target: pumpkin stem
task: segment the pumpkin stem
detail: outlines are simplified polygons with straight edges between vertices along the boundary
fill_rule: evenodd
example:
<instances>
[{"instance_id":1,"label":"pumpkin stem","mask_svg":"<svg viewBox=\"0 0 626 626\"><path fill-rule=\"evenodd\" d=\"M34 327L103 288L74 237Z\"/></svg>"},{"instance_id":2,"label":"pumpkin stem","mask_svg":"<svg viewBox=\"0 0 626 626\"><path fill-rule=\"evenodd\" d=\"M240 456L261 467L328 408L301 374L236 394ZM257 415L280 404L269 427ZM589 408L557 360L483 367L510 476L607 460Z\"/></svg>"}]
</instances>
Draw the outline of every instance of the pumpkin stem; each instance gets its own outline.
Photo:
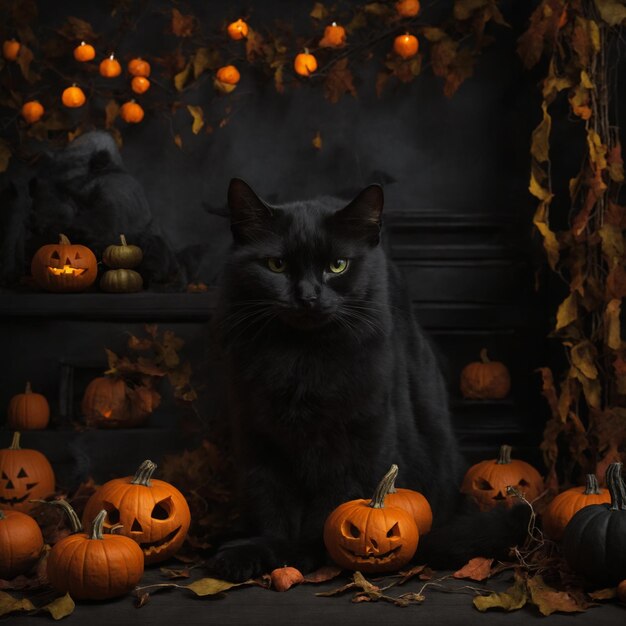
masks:
<instances>
[{"instance_id":1,"label":"pumpkin stem","mask_svg":"<svg viewBox=\"0 0 626 626\"><path fill-rule=\"evenodd\" d=\"M150 460L146 460L142 462L131 481L131 484L141 485L151 487L151 483L150 480L153 474L157 467L157 465Z\"/></svg>"},{"instance_id":2,"label":"pumpkin stem","mask_svg":"<svg viewBox=\"0 0 626 626\"><path fill-rule=\"evenodd\" d=\"M390 489L393 485L398 474L398 466L394 463L382 479L378 485L370 502L369 506L373 508L384 508L384 500L390 491Z\"/></svg>"},{"instance_id":3,"label":"pumpkin stem","mask_svg":"<svg viewBox=\"0 0 626 626\"><path fill-rule=\"evenodd\" d=\"M27 381L25 387L25 394L29 394L32 393L31 381Z\"/></svg>"},{"instance_id":4,"label":"pumpkin stem","mask_svg":"<svg viewBox=\"0 0 626 626\"><path fill-rule=\"evenodd\" d=\"M120 239L122 247L123 246L127 246L127 241L124 234L120 234Z\"/></svg>"},{"instance_id":5,"label":"pumpkin stem","mask_svg":"<svg viewBox=\"0 0 626 626\"><path fill-rule=\"evenodd\" d=\"M586 474L586 487L583 493L585 495L598 495L601 493L598 482L597 477L593 474Z\"/></svg>"},{"instance_id":6,"label":"pumpkin stem","mask_svg":"<svg viewBox=\"0 0 626 626\"><path fill-rule=\"evenodd\" d=\"M482 348L480 352L480 358L483 364L484 363L490 363L491 361L488 356L486 348Z\"/></svg>"},{"instance_id":7,"label":"pumpkin stem","mask_svg":"<svg viewBox=\"0 0 626 626\"><path fill-rule=\"evenodd\" d=\"M59 234L59 245L71 245L70 242L70 241L67 236L63 234Z\"/></svg>"},{"instance_id":8,"label":"pumpkin stem","mask_svg":"<svg viewBox=\"0 0 626 626\"><path fill-rule=\"evenodd\" d=\"M93 521L92 526L92 531L90 539L97 540L103 540L103 526L107 513L105 509L101 510Z\"/></svg>"},{"instance_id":9,"label":"pumpkin stem","mask_svg":"<svg viewBox=\"0 0 626 626\"><path fill-rule=\"evenodd\" d=\"M37 499L28 501L32 502L36 502L48 505L60 506L69 519L73 534L74 533L82 532L83 528L81 522L71 504L66 499L50 500L45 500Z\"/></svg>"},{"instance_id":10,"label":"pumpkin stem","mask_svg":"<svg viewBox=\"0 0 626 626\"><path fill-rule=\"evenodd\" d=\"M621 476L622 470L622 463L616 462L609 465L606 472L606 481L611 497L611 510L626 510L626 486Z\"/></svg>"},{"instance_id":11,"label":"pumpkin stem","mask_svg":"<svg viewBox=\"0 0 626 626\"><path fill-rule=\"evenodd\" d=\"M3 510L0 509L0 520L2 520L6 518L6 516Z\"/></svg>"},{"instance_id":12,"label":"pumpkin stem","mask_svg":"<svg viewBox=\"0 0 626 626\"><path fill-rule=\"evenodd\" d=\"M20 446L20 432L16 431L13 434L12 442L10 446L9 445L9 449L13 450L17 450L21 449Z\"/></svg>"},{"instance_id":13,"label":"pumpkin stem","mask_svg":"<svg viewBox=\"0 0 626 626\"><path fill-rule=\"evenodd\" d=\"M498 458L496 462L498 465L505 464L511 464L511 457L512 447L509 445L501 445Z\"/></svg>"}]
</instances>

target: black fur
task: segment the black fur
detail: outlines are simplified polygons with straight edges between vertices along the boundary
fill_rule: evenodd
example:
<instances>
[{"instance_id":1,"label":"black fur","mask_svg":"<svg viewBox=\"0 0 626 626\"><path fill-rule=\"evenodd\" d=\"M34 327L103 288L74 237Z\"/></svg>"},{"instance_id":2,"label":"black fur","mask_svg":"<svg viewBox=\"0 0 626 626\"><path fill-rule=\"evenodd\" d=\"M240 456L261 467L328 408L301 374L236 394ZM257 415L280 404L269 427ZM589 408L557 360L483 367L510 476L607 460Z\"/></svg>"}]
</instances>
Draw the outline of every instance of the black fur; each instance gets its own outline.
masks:
<instances>
[{"instance_id":1,"label":"black fur","mask_svg":"<svg viewBox=\"0 0 626 626\"><path fill-rule=\"evenodd\" d=\"M464 468L450 421L446 389L434 353L415 320L398 271L379 244L383 200L381 187L370 186L347 205L334 197L280 206L267 206L242 180L231 181L229 199L234 246L222 281L215 325L222 353L227 416L233 428L237 463L242 473L242 502L245 507L248 538L222 545L209 565L214 574L239 581L287 563L306 570L322 563L325 552L320 538L325 518L342 501L369 496L392 462L400 466L398 486L420 490L430 501L437 526L445 525L459 507L458 485ZM496 513L486 522L466 522L457 544L441 530L431 533L436 542L422 541L436 565L454 566L481 552L471 537L477 526L489 527L489 541L501 550L523 534L507 514ZM349 259L348 270L335 276L328 267L336 259ZM285 259L287 269L279 274L268 267L268 258Z\"/></svg>"}]
</instances>

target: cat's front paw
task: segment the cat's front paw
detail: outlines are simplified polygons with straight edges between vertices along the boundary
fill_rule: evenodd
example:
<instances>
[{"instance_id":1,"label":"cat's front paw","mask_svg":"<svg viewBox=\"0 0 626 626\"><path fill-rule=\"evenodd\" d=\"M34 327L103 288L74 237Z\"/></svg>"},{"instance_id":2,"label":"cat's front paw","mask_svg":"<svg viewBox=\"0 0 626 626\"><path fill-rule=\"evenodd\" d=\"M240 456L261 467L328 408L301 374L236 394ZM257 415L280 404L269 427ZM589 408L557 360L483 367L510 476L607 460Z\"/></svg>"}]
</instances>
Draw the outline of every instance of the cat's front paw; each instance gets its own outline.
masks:
<instances>
[{"instance_id":1,"label":"cat's front paw","mask_svg":"<svg viewBox=\"0 0 626 626\"><path fill-rule=\"evenodd\" d=\"M232 542L221 547L215 555L208 561L206 566L210 574L217 578L234 582L241 582L258 577L276 567L276 563L268 547L254 540Z\"/></svg>"}]
</instances>

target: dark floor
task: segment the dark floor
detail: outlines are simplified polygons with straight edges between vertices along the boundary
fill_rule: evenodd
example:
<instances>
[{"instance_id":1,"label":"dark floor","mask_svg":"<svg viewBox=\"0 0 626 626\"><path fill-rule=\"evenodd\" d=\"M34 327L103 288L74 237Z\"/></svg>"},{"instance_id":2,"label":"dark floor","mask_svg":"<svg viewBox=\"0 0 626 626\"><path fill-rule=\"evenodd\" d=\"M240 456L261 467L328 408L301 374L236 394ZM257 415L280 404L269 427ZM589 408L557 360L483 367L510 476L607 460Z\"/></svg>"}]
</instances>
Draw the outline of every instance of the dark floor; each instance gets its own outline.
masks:
<instances>
[{"instance_id":1,"label":"dark floor","mask_svg":"<svg viewBox=\"0 0 626 626\"><path fill-rule=\"evenodd\" d=\"M174 589L152 595L146 605L139 609L134 606L134 597L128 596L114 601L78 604L72 615L62 621L66 626L119 626L142 624L153 626L213 625L244 626L393 626L403 624L486 626L514 626L536 621L546 626L573 624L577 626L609 626L626 624L626 606L611 603L591 608L580 614L555 614L543 618L532 605L508 614L496 611L480 613L472 606L472 593L444 593L433 588L425 590L426 599L423 604L400 608L384 602L355 604L351 602L352 592L336 597L317 597L315 592L336 589L349 580L342 577L319 585L306 584L281 593L257 587L249 587L230 590L221 597L199 598L184 590ZM502 590L508 586L512 574L504 572L495 580L485 583L472 583L468 581L445 581L446 588L458 589L470 585ZM50 618L46 614L31 616L9 616L9 620L18 626L39 625ZM413 579L402 586L391 589L389 595L418 591L424 583ZM141 585L164 581L157 568L147 572ZM202 573L195 570L193 578L201 577ZM188 584L189 580L179 580L180 584Z\"/></svg>"}]
</instances>

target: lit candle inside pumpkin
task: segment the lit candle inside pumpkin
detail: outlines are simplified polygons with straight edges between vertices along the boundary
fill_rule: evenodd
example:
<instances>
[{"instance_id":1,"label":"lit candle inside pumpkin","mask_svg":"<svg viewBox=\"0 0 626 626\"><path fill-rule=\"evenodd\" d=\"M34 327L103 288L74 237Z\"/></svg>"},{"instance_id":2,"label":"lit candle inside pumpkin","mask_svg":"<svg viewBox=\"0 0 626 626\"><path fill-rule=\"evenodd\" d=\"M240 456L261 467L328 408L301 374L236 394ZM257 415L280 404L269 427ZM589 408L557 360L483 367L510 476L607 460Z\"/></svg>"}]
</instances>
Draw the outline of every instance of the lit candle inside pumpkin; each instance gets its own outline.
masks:
<instances>
[{"instance_id":1,"label":"lit candle inside pumpkin","mask_svg":"<svg viewBox=\"0 0 626 626\"><path fill-rule=\"evenodd\" d=\"M71 266L66 264L62 268L48 267L48 271L53 274L56 275L64 274L69 275L73 274L80 275L84 273L87 270L83 268L75 268Z\"/></svg>"}]
</instances>

